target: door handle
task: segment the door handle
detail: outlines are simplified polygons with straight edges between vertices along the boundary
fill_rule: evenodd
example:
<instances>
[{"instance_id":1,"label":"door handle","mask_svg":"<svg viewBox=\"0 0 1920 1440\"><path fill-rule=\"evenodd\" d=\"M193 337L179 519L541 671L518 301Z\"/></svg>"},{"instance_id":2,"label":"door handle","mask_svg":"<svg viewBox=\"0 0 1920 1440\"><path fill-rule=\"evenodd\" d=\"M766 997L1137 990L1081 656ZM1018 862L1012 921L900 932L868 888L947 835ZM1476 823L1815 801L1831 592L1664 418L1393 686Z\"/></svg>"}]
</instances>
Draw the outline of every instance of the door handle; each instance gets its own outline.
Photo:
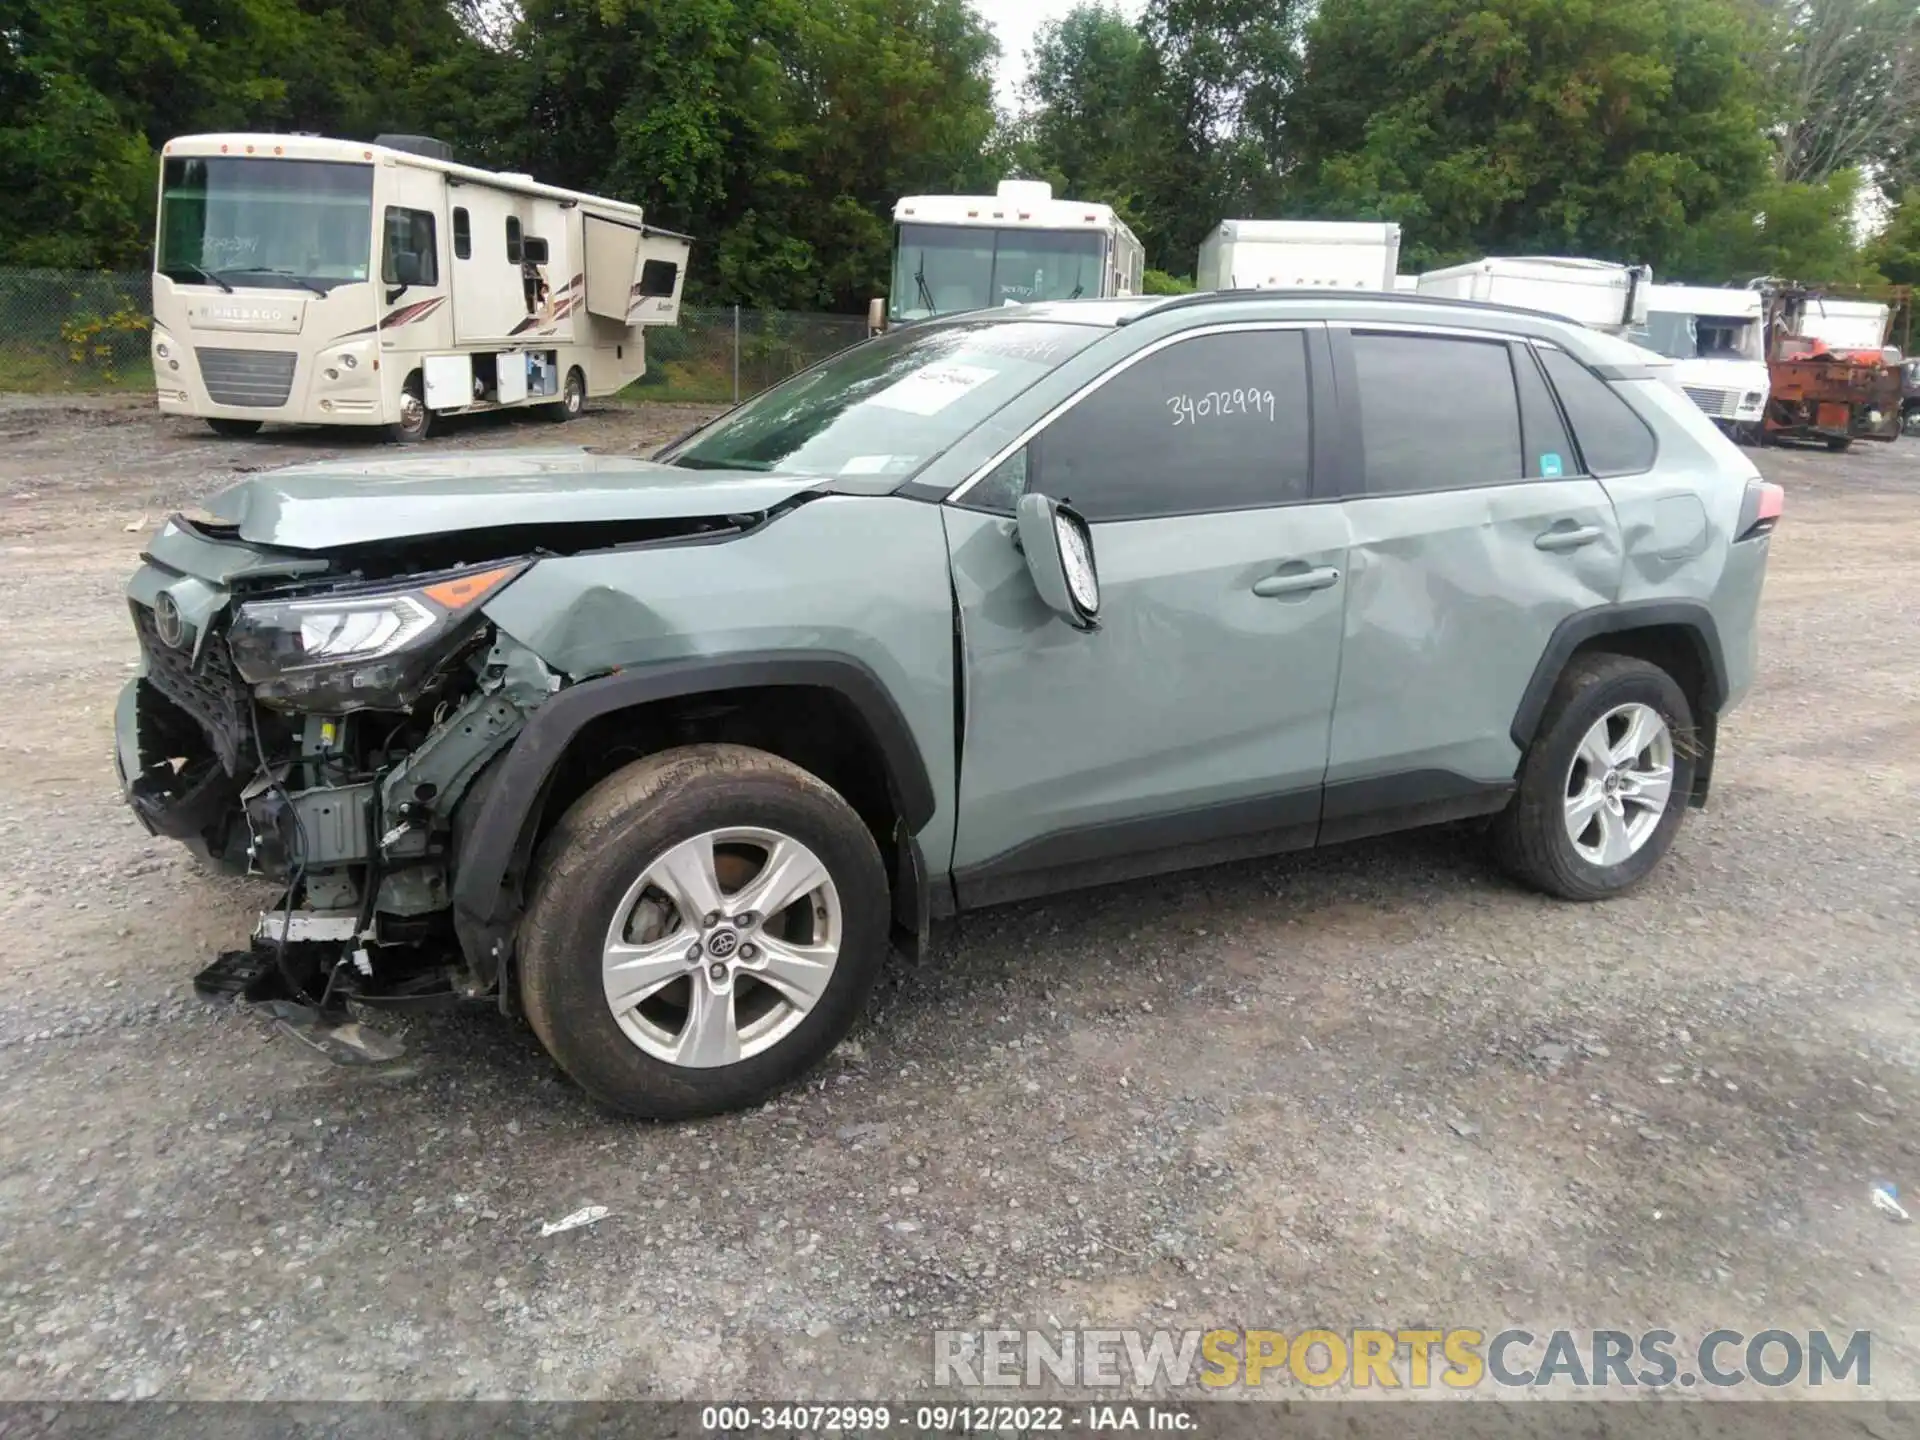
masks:
<instances>
[{"instance_id":1,"label":"door handle","mask_svg":"<svg viewBox=\"0 0 1920 1440\"><path fill-rule=\"evenodd\" d=\"M1327 588L1337 583L1340 577L1337 569L1330 566L1302 571L1293 571L1268 575L1253 583L1252 590L1257 597L1274 598L1302 594Z\"/></svg>"},{"instance_id":2,"label":"door handle","mask_svg":"<svg viewBox=\"0 0 1920 1440\"><path fill-rule=\"evenodd\" d=\"M1535 538L1535 547L1544 551L1569 551L1592 543L1602 538L1604 532L1597 526L1579 526L1571 528L1555 528L1542 533Z\"/></svg>"}]
</instances>

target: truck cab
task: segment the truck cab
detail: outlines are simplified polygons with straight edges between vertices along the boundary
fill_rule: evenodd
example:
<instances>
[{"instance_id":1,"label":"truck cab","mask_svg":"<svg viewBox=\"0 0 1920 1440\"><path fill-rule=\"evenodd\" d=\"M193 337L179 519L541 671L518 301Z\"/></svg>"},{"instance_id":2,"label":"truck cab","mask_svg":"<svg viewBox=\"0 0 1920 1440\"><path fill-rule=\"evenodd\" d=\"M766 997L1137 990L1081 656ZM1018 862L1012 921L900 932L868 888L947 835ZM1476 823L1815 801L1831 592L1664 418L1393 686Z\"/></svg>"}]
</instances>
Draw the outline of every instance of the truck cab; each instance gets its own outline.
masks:
<instances>
[{"instance_id":1,"label":"truck cab","mask_svg":"<svg viewBox=\"0 0 1920 1440\"><path fill-rule=\"evenodd\" d=\"M1647 321L1629 332L1630 341L1674 360L1674 378L1692 402L1734 439L1755 438L1762 420L1770 387L1765 346L1764 296L1758 290L1666 285L1649 287Z\"/></svg>"}]
</instances>

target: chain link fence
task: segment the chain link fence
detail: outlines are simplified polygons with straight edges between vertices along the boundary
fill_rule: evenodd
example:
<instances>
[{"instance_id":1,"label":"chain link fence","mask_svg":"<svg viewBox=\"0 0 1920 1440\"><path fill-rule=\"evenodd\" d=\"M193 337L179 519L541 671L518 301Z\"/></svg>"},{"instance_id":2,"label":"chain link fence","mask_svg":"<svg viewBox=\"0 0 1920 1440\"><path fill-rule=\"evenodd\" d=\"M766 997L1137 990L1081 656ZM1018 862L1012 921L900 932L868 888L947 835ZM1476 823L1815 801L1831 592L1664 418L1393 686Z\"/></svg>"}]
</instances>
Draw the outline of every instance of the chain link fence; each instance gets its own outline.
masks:
<instances>
[{"instance_id":1,"label":"chain link fence","mask_svg":"<svg viewBox=\"0 0 1920 1440\"><path fill-rule=\"evenodd\" d=\"M150 366L151 282L150 275L0 269L0 392L65 393L150 389L154 383ZM647 329L647 374L618 399L723 403L752 395L866 337L865 317L724 308L683 308L678 326Z\"/></svg>"}]
</instances>

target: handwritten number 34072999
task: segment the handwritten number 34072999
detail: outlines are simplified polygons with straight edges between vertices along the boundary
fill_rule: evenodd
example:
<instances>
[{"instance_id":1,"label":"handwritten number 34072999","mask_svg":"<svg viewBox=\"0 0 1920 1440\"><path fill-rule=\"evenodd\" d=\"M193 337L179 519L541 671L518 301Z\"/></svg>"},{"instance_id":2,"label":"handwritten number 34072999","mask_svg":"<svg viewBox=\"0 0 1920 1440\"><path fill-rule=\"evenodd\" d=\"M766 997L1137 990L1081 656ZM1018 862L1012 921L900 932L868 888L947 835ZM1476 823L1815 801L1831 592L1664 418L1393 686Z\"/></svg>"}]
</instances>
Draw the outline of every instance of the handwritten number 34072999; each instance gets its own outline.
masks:
<instances>
[{"instance_id":1,"label":"handwritten number 34072999","mask_svg":"<svg viewBox=\"0 0 1920 1440\"><path fill-rule=\"evenodd\" d=\"M1272 424L1276 413L1276 397L1273 391L1254 388L1206 392L1198 396L1183 394L1168 397L1165 402L1171 413L1173 426L1191 425L1210 418L1222 418L1236 415L1263 416Z\"/></svg>"}]
</instances>

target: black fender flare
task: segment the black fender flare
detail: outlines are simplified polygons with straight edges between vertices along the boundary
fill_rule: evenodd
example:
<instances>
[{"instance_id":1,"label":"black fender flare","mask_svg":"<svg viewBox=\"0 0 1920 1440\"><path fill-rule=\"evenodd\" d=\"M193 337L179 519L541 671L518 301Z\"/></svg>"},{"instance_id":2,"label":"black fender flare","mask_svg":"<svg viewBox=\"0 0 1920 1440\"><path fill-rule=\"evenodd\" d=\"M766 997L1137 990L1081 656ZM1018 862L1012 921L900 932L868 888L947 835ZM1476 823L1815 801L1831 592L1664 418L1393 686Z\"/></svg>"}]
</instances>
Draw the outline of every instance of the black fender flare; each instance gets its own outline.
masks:
<instances>
[{"instance_id":1,"label":"black fender flare","mask_svg":"<svg viewBox=\"0 0 1920 1440\"><path fill-rule=\"evenodd\" d=\"M1696 601L1662 600L1611 604L1580 611L1563 619L1556 627L1540 657L1517 708L1509 736L1523 752L1532 742L1554 687L1574 652L1582 645L1601 636L1661 627L1676 628L1692 640L1704 679L1701 722L1717 716L1730 689L1726 665L1715 619L1706 605Z\"/></svg>"},{"instance_id":2,"label":"black fender flare","mask_svg":"<svg viewBox=\"0 0 1920 1440\"><path fill-rule=\"evenodd\" d=\"M1702 676L1701 712L1695 718L1701 744L1688 803L1695 808L1705 805L1711 784L1719 714L1729 693L1729 679L1716 621L1706 605L1698 601L1662 600L1611 604L1577 612L1561 621L1548 641L1518 705L1509 736L1523 755L1537 733L1550 694L1574 652L1586 642L1610 634L1621 634L1658 627L1676 629L1692 643Z\"/></svg>"},{"instance_id":3,"label":"black fender flare","mask_svg":"<svg viewBox=\"0 0 1920 1440\"><path fill-rule=\"evenodd\" d=\"M933 785L912 729L881 679L859 659L835 652L781 651L667 661L619 671L564 688L534 711L507 751L489 767L467 802L475 809L457 824L453 904L455 930L470 966L484 986L499 981L519 912L525 870L555 770L574 737L586 724L606 714L662 700L751 688L803 686L833 690L854 707L879 747L892 800L909 838L930 820L937 806Z\"/></svg>"}]
</instances>

